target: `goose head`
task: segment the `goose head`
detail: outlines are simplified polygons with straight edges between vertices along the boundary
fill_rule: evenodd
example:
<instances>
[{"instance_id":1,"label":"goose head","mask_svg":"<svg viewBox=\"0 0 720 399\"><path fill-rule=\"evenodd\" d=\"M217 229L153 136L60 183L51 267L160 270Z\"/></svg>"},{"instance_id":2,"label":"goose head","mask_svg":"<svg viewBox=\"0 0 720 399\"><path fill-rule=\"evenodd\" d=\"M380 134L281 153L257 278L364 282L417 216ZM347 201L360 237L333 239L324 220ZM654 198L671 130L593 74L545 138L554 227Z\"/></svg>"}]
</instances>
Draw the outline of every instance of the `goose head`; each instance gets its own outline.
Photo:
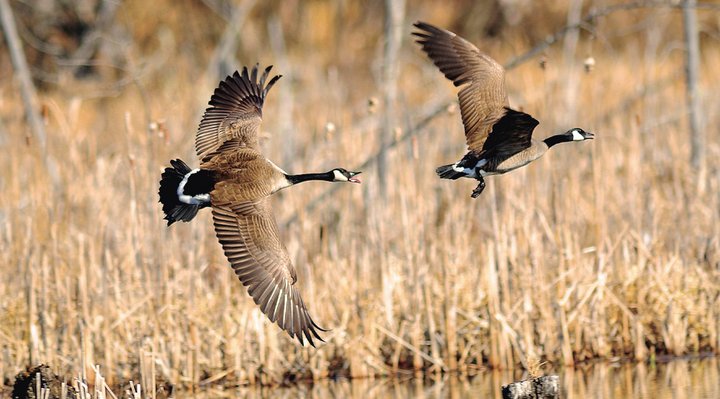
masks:
<instances>
[{"instance_id":1,"label":"goose head","mask_svg":"<svg viewBox=\"0 0 720 399\"><path fill-rule=\"evenodd\" d=\"M594 134L589 132L587 132L580 128L573 128L565 133L566 137L567 135L569 139L568 141L581 141L585 140L592 139L594 138Z\"/></svg>"},{"instance_id":2,"label":"goose head","mask_svg":"<svg viewBox=\"0 0 720 399\"><path fill-rule=\"evenodd\" d=\"M339 182L362 183L356 176L363 172L358 171L358 172L349 171L343 168L336 168L330 171L333 175L333 182Z\"/></svg>"}]
</instances>

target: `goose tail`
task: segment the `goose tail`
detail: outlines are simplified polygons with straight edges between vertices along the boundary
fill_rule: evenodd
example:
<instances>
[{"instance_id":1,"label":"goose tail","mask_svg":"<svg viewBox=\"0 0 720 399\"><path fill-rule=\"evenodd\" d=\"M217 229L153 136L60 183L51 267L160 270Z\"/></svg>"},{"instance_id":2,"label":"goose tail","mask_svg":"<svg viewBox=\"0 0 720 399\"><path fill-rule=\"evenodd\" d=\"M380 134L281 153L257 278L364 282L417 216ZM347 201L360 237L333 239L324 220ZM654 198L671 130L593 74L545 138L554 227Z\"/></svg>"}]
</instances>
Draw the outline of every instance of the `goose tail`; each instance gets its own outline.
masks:
<instances>
[{"instance_id":1,"label":"goose tail","mask_svg":"<svg viewBox=\"0 0 720 399\"><path fill-rule=\"evenodd\" d=\"M171 167L167 167L162 174L159 184L159 202L162 203L162 209L165 215L164 219L167 220L168 227L173 223L180 220L186 222L188 222L194 218L199 210L204 204L194 204L181 201L181 198L178 190L182 182L187 183L188 177L194 172L181 159L170 160Z\"/></svg>"},{"instance_id":2,"label":"goose tail","mask_svg":"<svg viewBox=\"0 0 720 399\"><path fill-rule=\"evenodd\" d=\"M437 168L436 172L439 177L445 179L450 179L455 180L466 175L464 172L458 171L454 168L456 164L447 164L449 165L444 165Z\"/></svg>"}]
</instances>

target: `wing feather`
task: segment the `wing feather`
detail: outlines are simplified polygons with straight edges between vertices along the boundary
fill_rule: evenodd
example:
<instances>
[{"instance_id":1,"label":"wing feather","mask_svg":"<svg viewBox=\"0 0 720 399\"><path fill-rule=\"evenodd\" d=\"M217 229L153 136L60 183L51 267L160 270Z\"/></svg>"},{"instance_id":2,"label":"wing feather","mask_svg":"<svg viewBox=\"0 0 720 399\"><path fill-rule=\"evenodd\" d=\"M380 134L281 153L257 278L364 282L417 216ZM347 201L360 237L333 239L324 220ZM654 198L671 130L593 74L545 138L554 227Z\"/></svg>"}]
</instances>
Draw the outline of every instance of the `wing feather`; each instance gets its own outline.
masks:
<instances>
[{"instance_id":1,"label":"wing feather","mask_svg":"<svg viewBox=\"0 0 720 399\"><path fill-rule=\"evenodd\" d=\"M262 116L262 108L267 94L270 89L282 75L275 75L266 86L265 83L272 66L266 68L258 80L258 65L255 65L249 75L247 67L243 68L242 73L237 72L220 82L209 102L210 107L206 109L197 131L195 145L197 154L201 161L206 162L216 155L232 148L247 147L258 149L258 137Z\"/></svg>"},{"instance_id":2,"label":"wing feather","mask_svg":"<svg viewBox=\"0 0 720 399\"><path fill-rule=\"evenodd\" d=\"M482 157L491 159L500 160L506 159L531 146L532 133L539 122L528 114L520 111L516 111L510 108L505 108L505 113L493 126L493 131L503 132L503 134L497 134L491 133L485 143L481 151Z\"/></svg>"},{"instance_id":3,"label":"wing feather","mask_svg":"<svg viewBox=\"0 0 720 399\"><path fill-rule=\"evenodd\" d=\"M493 124L505 114L504 108L509 104L505 87L503 67L490 57L482 53L473 44L451 32L423 22L418 22L413 25L420 30L413 32L423 50L446 77L453 82L455 86L463 86L458 93L460 108L468 147L471 152L479 153L492 130Z\"/></svg>"},{"instance_id":4,"label":"wing feather","mask_svg":"<svg viewBox=\"0 0 720 399\"><path fill-rule=\"evenodd\" d=\"M270 208L269 198L265 197L259 200L232 204L213 204L212 211L216 234L230 263L238 277L262 312L273 322L302 344L305 338L314 347L313 337L323 342L318 331L325 331L314 322L294 284L297 276L286 249L279 239L278 228Z\"/></svg>"}]
</instances>

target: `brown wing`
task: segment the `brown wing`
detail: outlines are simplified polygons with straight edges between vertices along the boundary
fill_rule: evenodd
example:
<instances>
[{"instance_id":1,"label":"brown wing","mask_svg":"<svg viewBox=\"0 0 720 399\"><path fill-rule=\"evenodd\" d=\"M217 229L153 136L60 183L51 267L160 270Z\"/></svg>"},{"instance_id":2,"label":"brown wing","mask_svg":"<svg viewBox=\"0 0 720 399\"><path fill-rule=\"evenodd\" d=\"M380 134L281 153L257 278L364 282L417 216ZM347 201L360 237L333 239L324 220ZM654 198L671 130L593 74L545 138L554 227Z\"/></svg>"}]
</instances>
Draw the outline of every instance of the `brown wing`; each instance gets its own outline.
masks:
<instances>
[{"instance_id":1,"label":"brown wing","mask_svg":"<svg viewBox=\"0 0 720 399\"><path fill-rule=\"evenodd\" d=\"M299 293L294 284L297 278L296 273L285 247L279 239L278 228L272 213L268 196L260 200L235 204L211 205L216 234L232 267L254 301L271 321L276 323L292 337L296 337L304 346L303 334L314 347L313 336L323 342L317 330L326 331L318 326L311 318Z\"/></svg>"},{"instance_id":2,"label":"brown wing","mask_svg":"<svg viewBox=\"0 0 720 399\"><path fill-rule=\"evenodd\" d=\"M493 124L505 114L504 108L508 103L504 82L504 68L490 57L480 52L473 44L451 32L422 22L418 22L413 25L421 30L413 32L422 48L444 75L457 86L465 85L458 93L460 108L468 147L471 152L479 153L492 128Z\"/></svg>"},{"instance_id":3,"label":"brown wing","mask_svg":"<svg viewBox=\"0 0 720 399\"><path fill-rule=\"evenodd\" d=\"M242 74L237 72L220 82L209 102L210 107L206 109L197 132L195 146L198 157L204 162L221 152L243 146L258 149L258 135L262 117L262 109L267 92L282 75L275 76L265 85L271 66L267 67L258 80L258 64L248 73L247 67L243 67Z\"/></svg>"}]
</instances>

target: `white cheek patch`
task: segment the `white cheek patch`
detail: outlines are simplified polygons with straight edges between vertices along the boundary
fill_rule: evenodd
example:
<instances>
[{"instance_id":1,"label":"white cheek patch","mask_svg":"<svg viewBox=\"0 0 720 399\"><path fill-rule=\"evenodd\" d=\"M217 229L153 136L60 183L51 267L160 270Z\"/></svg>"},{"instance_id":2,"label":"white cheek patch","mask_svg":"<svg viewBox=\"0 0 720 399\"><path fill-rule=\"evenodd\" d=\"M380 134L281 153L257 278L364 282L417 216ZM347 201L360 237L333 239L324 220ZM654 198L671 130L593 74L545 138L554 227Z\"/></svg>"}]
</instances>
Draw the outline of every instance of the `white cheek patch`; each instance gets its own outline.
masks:
<instances>
[{"instance_id":1,"label":"white cheek patch","mask_svg":"<svg viewBox=\"0 0 720 399\"><path fill-rule=\"evenodd\" d=\"M333 172L335 181L349 181L349 179L344 175L337 170L334 170Z\"/></svg>"},{"instance_id":2,"label":"white cheek patch","mask_svg":"<svg viewBox=\"0 0 720 399\"><path fill-rule=\"evenodd\" d=\"M574 130L572 131L573 141L580 141L585 140L585 138L578 130Z\"/></svg>"}]
</instances>

